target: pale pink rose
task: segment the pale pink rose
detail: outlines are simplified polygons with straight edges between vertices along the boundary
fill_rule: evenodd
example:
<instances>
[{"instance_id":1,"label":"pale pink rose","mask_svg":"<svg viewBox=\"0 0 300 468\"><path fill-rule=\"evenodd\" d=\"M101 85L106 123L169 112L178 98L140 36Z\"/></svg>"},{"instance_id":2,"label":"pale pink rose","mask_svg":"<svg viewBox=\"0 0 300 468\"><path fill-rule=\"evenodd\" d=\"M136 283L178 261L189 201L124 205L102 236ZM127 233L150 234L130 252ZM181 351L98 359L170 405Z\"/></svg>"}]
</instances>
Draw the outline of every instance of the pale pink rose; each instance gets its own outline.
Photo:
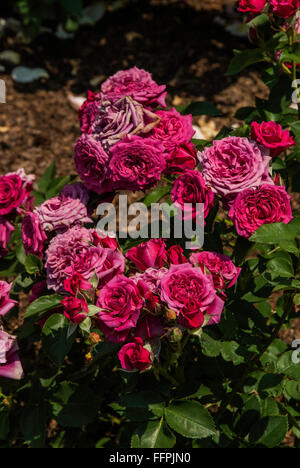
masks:
<instances>
[{"instance_id":1,"label":"pale pink rose","mask_svg":"<svg viewBox=\"0 0 300 468\"><path fill-rule=\"evenodd\" d=\"M19 358L18 351L19 349L16 338L3 331L0 330L0 377L3 377L15 380L19 380L23 378L23 370L22 365Z\"/></svg>"},{"instance_id":2,"label":"pale pink rose","mask_svg":"<svg viewBox=\"0 0 300 468\"><path fill-rule=\"evenodd\" d=\"M12 283L10 284L5 281L0 281L0 316L3 316L7 314L14 306L18 304L17 301L10 298L10 292L12 287Z\"/></svg>"}]
</instances>

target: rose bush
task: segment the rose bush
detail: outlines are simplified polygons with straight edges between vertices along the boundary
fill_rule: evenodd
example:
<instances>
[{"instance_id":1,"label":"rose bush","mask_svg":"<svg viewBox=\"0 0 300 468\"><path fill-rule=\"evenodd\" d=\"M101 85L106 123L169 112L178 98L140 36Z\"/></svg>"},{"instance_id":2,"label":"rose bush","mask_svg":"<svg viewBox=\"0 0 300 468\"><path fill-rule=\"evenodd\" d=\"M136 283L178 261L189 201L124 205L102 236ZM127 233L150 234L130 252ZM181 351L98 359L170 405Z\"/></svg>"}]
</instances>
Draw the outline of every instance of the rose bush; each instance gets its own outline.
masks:
<instances>
[{"instance_id":1,"label":"rose bush","mask_svg":"<svg viewBox=\"0 0 300 468\"><path fill-rule=\"evenodd\" d=\"M291 193L300 191L296 176L300 174L297 110L290 109L290 100L281 99L271 90L269 102L257 102L257 108L237 112L246 122L241 128L223 128L213 141L195 140L191 114L218 113L212 106L202 102L165 110L165 86L157 84L149 73L135 68L117 73L105 81L98 92L89 94L79 113L82 134L75 145L74 159L78 175L61 178L55 175L55 164L51 165L37 184L23 170L0 177L0 227L1 277L9 281L0 281L0 377L0 445L42 447L94 447L171 448L182 449L210 447L281 447L288 431L297 443L300 438L299 385L299 364L279 333L297 317L300 303L299 256L300 219L297 207L291 205ZM104 200L116 200L121 190L139 191L146 207L161 200L183 212L183 219L195 221L204 215L204 245L196 238L194 251L186 250L186 238L177 239L171 225L169 238L126 239L98 230L96 208ZM240 10L252 16L267 12L283 34L289 34L290 23L279 12L284 2L240 1ZM274 57L269 78L283 67ZM234 58L231 71L240 68L240 53ZM280 40L285 60L295 61ZM22 312L18 314L18 300L22 305ZM30 297L24 306L24 293ZM278 82L285 78L281 71Z\"/></svg>"}]
</instances>

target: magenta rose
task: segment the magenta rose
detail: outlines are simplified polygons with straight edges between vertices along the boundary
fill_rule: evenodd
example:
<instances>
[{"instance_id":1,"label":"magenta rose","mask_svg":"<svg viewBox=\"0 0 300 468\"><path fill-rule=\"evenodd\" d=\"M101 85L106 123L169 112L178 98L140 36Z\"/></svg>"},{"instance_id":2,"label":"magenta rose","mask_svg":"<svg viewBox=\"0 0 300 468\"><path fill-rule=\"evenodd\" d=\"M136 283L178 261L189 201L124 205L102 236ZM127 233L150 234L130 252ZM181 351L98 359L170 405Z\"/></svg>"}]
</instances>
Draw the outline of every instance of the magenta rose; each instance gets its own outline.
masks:
<instances>
[{"instance_id":1,"label":"magenta rose","mask_svg":"<svg viewBox=\"0 0 300 468\"><path fill-rule=\"evenodd\" d=\"M17 301L11 299L10 297L10 293L12 286L12 284L10 284L5 281L0 281L0 316L3 316L7 314L14 306L18 304Z\"/></svg>"},{"instance_id":2,"label":"magenta rose","mask_svg":"<svg viewBox=\"0 0 300 468\"><path fill-rule=\"evenodd\" d=\"M0 216L0 258L6 255L7 251L6 247L10 239L12 233L15 229L6 219Z\"/></svg>"},{"instance_id":3,"label":"magenta rose","mask_svg":"<svg viewBox=\"0 0 300 468\"><path fill-rule=\"evenodd\" d=\"M29 301L30 303L33 302L40 297L41 297L46 290L47 288L47 282L44 280L42 280L34 285L32 288L31 293L29 297Z\"/></svg>"},{"instance_id":4,"label":"magenta rose","mask_svg":"<svg viewBox=\"0 0 300 468\"><path fill-rule=\"evenodd\" d=\"M151 134L155 139L160 140L163 144L168 154L173 153L176 147L183 144L188 144L193 136L195 132L192 126L192 115L183 116L173 107L170 111L157 111L156 114L160 118L160 122L152 130Z\"/></svg>"},{"instance_id":5,"label":"magenta rose","mask_svg":"<svg viewBox=\"0 0 300 468\"><path fill-rule=\"evenodd\" d=\"M165 329L162 322L161 317L148 314L140 318L137 325L135 332L135 337L139 337L144 341L149 341L154 339L159 338L165 333Z\"/></svg>"},{"instance_id":6,"label":"magenta rose","mask_svg":"<svg viewBox=\"0 0 300 468\"><path fill-rule=\"evenodd\" d=\"M254 16L261 14L265 6L266 2L266 0L239 0L238 11L242 12L243 13L247 13L251 15L251 16L256 15Z\"/></svg>"},{"instance_id":7,"label":"magenta rose","mask_svg":"<svg viewBox=\"0 0 300 468\"><path fill-rule=\"evenodd\" d=\"M160 178L166 166L164 148L161 143L151 138L143 138L136 136L127 136L124 140L113 146L110 151L112 156L109 164L110 176L114 189L134 190L144 190L153 186Z\"/></svg>"},{"instance_id":8,"label":"magenta rose","mask_svg":"<svg viewBox=\"0 0 300 468\"><path fill-rule=\"evenodd\" d=\"M19 358L18 351L19 349L16 338L3 331L0 330L0 377L3 377L15 380L19 380L23 378L23 370L22 365Z\"/></svg>"},{"instance_id":9,"label":"magenta rose","mask_svg":"<svg viewBox=\"0 0 300 468\"><path fill-rule=\"evenodd\" d=\"M119 71L107 79L101 86L101 91L110 99L115 100L125 96L131 96L136 101L147 106L160 106L165 107L165 98L167 93L165 91L166 85L159 85L152 79L152 75L148 72L142 69L135 67L132 68L124 71Z\"/></svg>"},{"instance_id":10,"label":"magenta rose","mask_svg":"<svg viewBox=\"0 0 300 468\"><path fill-rule=\"evenodd\" d=\"M64 230L79 224L91 223L92 221L88 216L86 206L78 199L68 198L64 196L57 196L59 197L52 198L46 201L41 205L35 209L35 212L38 216L43 229L48 232L60 230Z\"/></svg>"},{"instance_id":11,"label":"magenta rose","mask_svg":"<svg viewBox=\"0 0 300 468\"><path fill-rule=\"evenodd\" d=\"M247 238L251 236L261 225L266 224L281 222L286 224L290 222L293 217L290 204L290 197L283 186L264 184L259 187L246 190L240 193L231 207L229 212L229 216L233 221L238 234Z\"/></svg>"},{"instance_id":12,"label":"magenta rose","mask_svg":"<svg viewBox=\"0 0 300 468\"><path fill-rule=\"evenodd\" d=\"M226 255L214 252L204 251L200 252L191 254L189 261L196 267L200 267L203 273L209 273L212 275L215 287L217 289L229 288L235 284L237 280L241 270L241 268L235 266L231 259Z\"/></svg>"},{"instance_id":13,"label":"magenta rose","mask_svg":"<svg viewBox=\"0 0 300 468\"><path fill-rule=\"evenodd\" d=\"M23 219L22 224L22 240L25 251L27 255L30 254L34 255L42 259L43 254L43 250L46 239L47 241L47 236L40 222L40 219L37 213L28 212Z\"/></svg>"},{"instance_id":14,"label":"magenta rose","mask_svg":"<svg viewBox=\"0 0 300 468\"><path fill-rule=\"evenodd\" d=\"M223 197L223 201L229 202L233 200L240 192L246 189L258 186L265 181L271 181L268 175L269 165L271 158L268 154L267 150L260 146L255 142L243 137L227 137L221 140L214 140L213 146L205 148L203 152L198 152L198 157L202 167L202 175L207 185L210 186L215 193Z\"/></svg>"},{"instance_id":15,"label":"magenta rose","mask_svg":"<svg viewBox=\"0 0 300 468\"><path fill-rule=\"evenodd\" d=\"M69 184L64 187L61 193L61 195L67 198L78 199L86 206L90 198L88 190L86 188L83 183L78 182L78 183L73 184Z\"/></svg>"},{"instance_id":16,"label":"magenta rose","mask_svg":"<svg viewBox=\"0 0 300 468\"><path fill-rule=\"evenodd\" d=\"M274 157L276 156L290 147L295 145L296 143L293 138L290 134L288 130L283 130L280 124L271 121L269 122L261 122L263 123L252 122L251 127L251 138L266 147L270 150L270 156Z\"/></svg>"},{"instance_id":17,"label":"magenta rose","mask_svg":"<svg viewBox=\"0 0 300 468\"><path fill-rule=\"evenodd\" d=\"M176 146L173 152L167 155L166 162L167 166L164 173L176 173L180 174L185 172L187 170L194 170L196 166L196 155L195 146L191 143L186 143L188 144L183 144L179 146Z\"/></svg>"},{"instance_id":18,"label":"magenta rose","mask_svg":"<svg viewBox=\"0 0 300 468\"><path fill-rule=\"evenodd\" d=\"M97 305L101 309L97 316L97 320L99 327L109 341L120 343L125 341L131 329L136 326L138 319L140 315L140 311L143 305L143 301L138 288L133 280L121 275L118 275L110 281L100 290L98 298Z\"/></svg>"},{"instance_id":19,"label":"magenta rose","mask_svg":"<svg viewBox=\"0 0 300 468\"><path fill-rule=\"evenodd\" d=\"M183 248L178 245L172 245L168 250L168 259L170 264L180 264L187 263L188 261L184 255Z\"/></svg>"},{"instance_id":20,"label":"magenta rose","mask_svg":"<svg viewBox=\"0 0 300 468\"><path fill-rule=\"evenodd\" d=\"M100 246L104 248L108 248L114 250L118 249L118 244L116 238L102 233L101 231L96 229L97 230L92 231L93 240L93 244L96 246Z\"/></svg>"},{"instance_id":21,"label":"magenta rose","mask_svg":"<svg viewBox=\"0 0 300 468\"><path fill-rule=\"evenodd\" d=\"M122 140L128 135L144 134L149 133L152 128L158 124L160 120L159 116L148 110L128 96L124 96L116 102L112 102L106 99L102 100L98 115L92 127L92 132L95 139L101 143L104 149L108 152L110 147Z\"/></svg>"},{"instance_id":22,"label":"magenta rose","mask_svg":"<svg viewBox=\"0 0 300 468\"><path fill-rule=\"evenodd\" d=\"M200 267L194 267L188 264L171 265L169 272L161 279L160 288L161 300L166 303L169 309L175 311L180 320L188 315L190 310L193 314L193 321L199 323L202 319L201 314L211 317L208 324L219 323L224 304L224 302L217 296L212 277L211 275L204 275Z\"/></svg>"},{"instance_id":23,"label":"magenta rose","mask_svg":"<svg viewBox=\"0 0 300 468\"><path fill-rule=\"evenodd\" d=\"M10 213L24 203L26 199L26 191L24 188L22 179L16 174L12 174L8 175L0 176L0 215L6 215Z\"/></svg>"},{"instance_id":24,"label":"magenta rose","mask_svg":"<svg viewBox=\"0 0 300 468\"><path fill-rule=\"evenodd\" d=\"M274 13L276 15L280 17L285 19L289 18L295 14L296 12L300 7L300 0L269 0Z\"/></svg>"},{"instance_id":25,"label":"magenta rose","mask_svg":"<svg viewBox=\"0 0 300 468\"><path fill-rule=\"evenodd\" d=\"M64 281L64 288L66 292L68 292L74 296L78 296L76 295L81 291L87 291L91 289L92 289L92 287L91 283L86 280L85 279L80 273L74 272L72 276Z\"/></svg>"},{"instance_id":26,"label":"magenta rose","mask_svg":"<svg viewBox=\"0 0 300 468\"><path fill-rule=\"evenodd\" d=\"M214 200L214 196L213 192L209 186L207 186L200 172L188 170L179 177L174 183L171 193L171 199L175 206L182 210L182 219L194 219L203 212L204 218L206 218L210 209L213 205ZM204 204L203 208L197 208L197 204Z\"/></svg>"},{"instance_id":27,"label":"magenta rose","mask_svg":"<svg viewBox=\"0 0 300 468\"><path fill-rule=\"evenodd\" d=\"M139 270L144 271L151 267L152 268L161 268L167 260L168 256L167 255L165 241L161 239L151 239L148 241L140 244L136 247L131 248L126 254L126 258L132 261Z\"/></svg>"},{"instance_id":28,"label":"magenta rose","mask_svg":"<svg viewBox=\"0 0 300 468\"><path fill-rule=\"evenodd\" d=\"M105 151L101 143L96 141L92 136L83 134L77 141L75 148L74 159L77 172L87 188L99 194L100 195L106 192L112 191L112 188L106 179L109 156Z\"/></svg>"},{"instance_id":29,"label":"magenta rose","mask_svg":"<svg viewBox=\"0 0 300 468\"><path fill-rule=\"evenodd\" d=\"M124 345L119 352L118 355L121 365L123 369L129 372L137 370L138 371L143 371L150 367L152 363L150 351L143 347L143 343L142 338L136 337L133 342Z\"/></svg>"},{"instance_id":30,"label":"magenta rose","mask_svg":"<svg viewBox=\"0 0 300 468\"><path fill-rule=\"evenodd\" d=\"M99 108L101 101L101 96L99 93L95 93L91 91L87 91L88 95L87 98L82 105L79 111L79 115L80 125L82 133L89 133L92 125L94 122L98 114Z\"/></svg>"},{"instance_id":31,"label":"magenta rose","mask_svg":"<svg viewBox=\"0 0 300 468\"><path fill-rule=\"evenodd\" d=\"M60 301L64 308L64 312L63 310L65 316L69 321L73 323L78 324L84 321L88 315L88 306L85 300L83 299L78 298L74 297L68 297Z\"/></svg>"}]
</instances>

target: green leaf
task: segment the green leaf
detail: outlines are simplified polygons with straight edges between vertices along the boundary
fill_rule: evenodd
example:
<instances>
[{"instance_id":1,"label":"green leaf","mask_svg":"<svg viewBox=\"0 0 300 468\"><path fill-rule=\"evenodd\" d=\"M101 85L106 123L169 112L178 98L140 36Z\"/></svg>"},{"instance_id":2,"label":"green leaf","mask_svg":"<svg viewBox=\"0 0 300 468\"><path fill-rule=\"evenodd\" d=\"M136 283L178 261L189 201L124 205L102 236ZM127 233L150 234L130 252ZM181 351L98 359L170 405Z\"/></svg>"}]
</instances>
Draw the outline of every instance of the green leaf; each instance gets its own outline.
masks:
<instances>
[{"instance_id":1,"label":"green leaf","mask_svg":"<svg viewBox=\"0 0 300 468\"><path fill-rule=\"evenodd\" d=\"M22 410L20 425L22 431L24 435L25 442L33 448L45 448L46 426L46 408L42 401L41 403L33 406L28 406Z\"/></svg>"},{"instance_id":2,"label":"green leaf","mask_svg":"<svg viewBox=\"0 0 300 468\"><path fill-rule=\"evenodd\" d=\"M300 365L293 362L292 357L293 357L293 353L294 352L290 351L285 353L278 359L277 366L277 372L278 372L296 380L300 380Z\"/></svg>"},{"instance_id":3,"label":"green leaf","mask_svg":"<svg viewBox=\"0 0 300 468\"><path fill-rule=\"evenodd\" d=\"M66 177L62 177L54 180L56 181L50 186L52 187L48 189L46 193L46 198L49 199L59 194L64 187L66 185L70 183L72 179L72 177L70 176L64 176Z\"/></svg>"},{"instance_id":4,"label":"green leaf","mask_svg":"<svg viewBox=\"0 0 300 468\"><path fill-rule=\"evenodd\" d=\"M42 296L30 304L27 308L25 314L25 318L30 318L36 315L36 319L38 319L41 315L50 310L61 305L61 300L62 302L63 297L57 294L54 294L46 296Z\"/></svg>"},{"instance_id":5,"label":"green leaf","mask_svg":"<svg viewBox=\"0 0 300 468\"><path fill-rule=\"evenodd\" d=\"M210 335L203 331L202 335L200 340L203 354L209 357L216 357L220 354L222 346L222 343L218 340L213 339Z\"/></svg>"},{"instance_id":6,"label":"green leaf","mask_svg":"<svg viewBox=\"0 0 300 468\"><path fill-rule=\"evenodd\" d=\"M58 366L62 365L67 354L70 350L74 341L75 336L74 334L68 337L68 329L69 323L65 316L61 314L54 314L50 317L49 317L44 326L42 332L42 338L43 348L51 360Z\"/></svg>"},{"instance_id":7,"label":"green leaf","mask_svg":"<svg viewBox=\"0 0 300 468\"><path fill-rule=\"evenodd\" d=\"M81 322L79 326L81 330L85 333L90 333L91 324L91 320L90 317L86 317L84 321Z\"/></svg>"},{"instance_id":8,"label":"green leaf","mask_svg":"<svg viewBox=\"0 0 300 468\"><path fill-rule=\"evenodd\" d=\"M285 386L284 387L287 394L292 398L297 399L295 400L300 400L300 382L292 381L289 380L285 382Z\"/></svg>"},{"instance_id":9,"label":"green leaf","mask_svg":"<svg viewBox=\"0 0 300 468\"><path fill-rule=\"evenodd\" d=\"M159 201L166 195L170 192L171 188L171 186L169 185L165 185L154 190L150 193L144 198L143 202L147 207L151 206L152 203L156 203Z\"/></svg>"},{"instance_id":10,"label":"green leaf","mask_svg":"<svg viewBox=\"0 0 300 468\"><path fill-rule=\"evenodd\" d=\"M193 102L187 105L177 106L177 110L183 115L186 115L191 114L194 116L204 115L215 116L219 116L223 115L221 113L212 103L204 101L205 102Z\"/></svg>"},{"instance_id":11,"label":"green leaf","mask_svg":"<svg viewBox=\"0 0 300 468\"><path fill-rule=\"evenodd\" d=\"M28 274L35 274L42 270L43 266L42 260L36 256L32 255L28 255L26 258L25 263L25 268Z\"/></svg>"},{"instance_id":12,"label":"green leaf","mask_svg":"<svg viewBox=\"0 0 300 468\"><path fill-rule=\"evenodd\" d=\"M199 403L195 401L175 401L170 406L165 409L165 417L169 426L177 432L187 438L195 438L199 439L214 436L216 431L213 419L210 413Z\"/></svg>"},{"instance_id":13,"label":"green leaf","mask_svg":"<svg viewBox=\"0 0 300 468\"><path fill-rule=\"evenodd\" d=\"M288 416L274 415L259 420L259 421L250 432L249 439L250 443L255 443L261 445L271 448L275 447L280 444L288 431Z\"/></svg>"},{"instance_id":14,"label":"green leaf","mask_svg":"<svg viewBox=\"0 0 300 468\"><path fill-rule=\"evenodd\" d=\"M95 392L88 388L80 388L74 392L70 392L70 394L66 396L65 400L62 404L56 405L55 416L60 425L67 427L81 427L88 424L97 418L100 401Z\"/></svg>"},{"instance_id":15,"label":"green leaf","mask_svg":"<svg viewBox=\"0 0 300 468\"><path fill-rule=\"evenodd\" d=\"M48 189L51 185L55 177L56 173L56 165L55 160L46 170L42 177L40 179L38 183L39 190L44 194L46 193Z\"/></svg>"},{"instance_id":16,"label":"green leaf","mask_svg":"<svg viewBox=\"0 0 300 468\"><path fill-rule=\"evenodd\" d=\"M221 352L222 356L225 361L232 361L234 365L238 365L242 363L246 359L241 355L237 353L240 352L240 346L237 342L233 341L229 341L227 342L223 342L222 345Z\"/></svg>"},{"instance_id":17,"label":"green leaf","mask_svg":"<svg viewBox=\"0 0 300 468\"><path fill-rule=\"evenodd\" d=\"M138 427L134 432L131 441L131 448L173 448L176 442L176 438L172 431L168 427L164 421L162 417L160 420L154 421L150 421Z\"/></svg>"},{"instance_id":18,"label":"green leaf","mask_svg":"<svg viewBox=\"0 0 300 468\"><path fill-rule=\"evenodd\" d=\"M274 279L278 277L287 278L291 278L294 274L293 263L291 257L287 252L279 251L274 255L272 259L267 262L267 268L271 274L271 278Z\"/></svg>"},{"instance_id":19,"label":"green leaf","mask_svg":"<svg viewBox=\"0 0 300 468\"><path fill-rule=\"evenodd\" d=\"M18 260L22 265L24 265L26 260L26 255L22 242L20 242L22 241L18 242L15 253Z\"/></svg>"},{"instance_id":20,"label":"green leaf","mask_svg":"<svg viewBox=\"0 0 300 468\"><path fill-rule=\"evenodd\" d=\"M232 59L227 71L226 75L234 75L239 73L245 68L253 64L263 61L267 58L265 53L259 49L250 49L242 52L238 51L234 58Z\"/></svg>"},{"instance_id":21,"label":"green leaf","mask_svg":"<svg viewBox=\"0 0 300 468\"><path fill-rule=\"evenodd\" d=\"M296 294L293 299L294 304L296 305L300 305L300 294Z\"/></svg>"},{"instance_id":22,"label":"green leaf","mask_svg":"<svg viewBox=\"0 0 300 468\"><path fill-rule=\"evenodd\" d=\"M260 243L273 244L277 244L284 240L294 240L297 234L297 226L291 223L287 224L281 223L274 223L272 224L267 224L260 226L250 238L251 241Z\"/></svg>"}]
</instances>

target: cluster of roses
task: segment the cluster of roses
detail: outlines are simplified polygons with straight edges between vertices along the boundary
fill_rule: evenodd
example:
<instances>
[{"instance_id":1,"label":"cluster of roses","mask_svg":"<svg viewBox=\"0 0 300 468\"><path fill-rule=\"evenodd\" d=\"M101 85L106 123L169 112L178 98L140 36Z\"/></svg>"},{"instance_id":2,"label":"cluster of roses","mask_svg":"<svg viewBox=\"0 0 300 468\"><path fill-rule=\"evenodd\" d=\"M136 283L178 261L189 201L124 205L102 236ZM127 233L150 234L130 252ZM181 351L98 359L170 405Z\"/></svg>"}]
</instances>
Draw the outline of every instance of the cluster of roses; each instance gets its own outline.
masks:
<instances>
[{"instance_id":1,"label":"cluster of roses","mask_svg":"<svg viewBox=\"0 0 300 468\"><path fill-rule=\"evenodd\" d=\"M16 219L28 210L32 210L33 204L33 199L31 195L34 177L26 175L23 169L19 169L18 171L10 173L0 177L0 258L4 257L8 252L8 245L15 230ZM16 338L3 331L0 325L0 376L15 379L20 379L23 374L22 366L18 357L18 347ZM0 281L0 318L8 313L18 302L10 298L10 294L12 285L4 281Z\"/></svg>"},{"instance_id":2,"label":"cluster of roses","mask_svg":"<svg viewBox=\"0 0 300 468\"><path fill-rule=\"evenodd\" d=\"M265 11L270 14L273 14L277 17L285 19L292 18L300 8L300 0L239 0L239 5L238 10L243 13L247 13L249 20L262 13Z\"/></svg>"},{"instance_id":3,"label":"cluster of roses","mask_svg":"<svg viewBox=\"0 0 300 468\"><path fill-rule=\"evenodd\" d=\"M155 83L150 74L136 68L119 72L103 83L100 94L90 93L80 112L82 134L75 146L75 163L82 182L65 186L59 196L50 199L33 209L29 193L32 188L32 178L19 171L19 176L9 174L0 178L0 216L0 240L12 213L22 215L22 240L26 254L38 256L45 263L46 279L33 286L32 301L52 290L65 296L59 309L75 326L84 322L92 323L107 340L122 345L119 355L122 367L127 370L144 370L150 367L155 356L156 343L165 336L172 340L185 329L192 330L219 322L226 297L225 290L235 284L240 271L227 256L212 252L194 252L188 259L179 245L167 249L163 239L152 239L131 249L124 255L115 238L105 236L94 228L93 213L89 203L91 192L101 195L121 190L143 190L154 186L164 171L174 181L170 199L180 209L185 217L194 218L198 217L197 204L204 206L204 218L208 215L216 197L221 200L240 235L248 237L263 223L288 222L292 217L289 198L284 187L277 185L269 175L270 160L295 144L290 133L274 122L252 123L250 138L230 137L215 141L197 154L191 139L194 134L191 116L182 116L175 110L155 110L155 106L165 106L165 87ZM0 349L5 351L0 356L0 370L10 365L9 356L13 353L15 363L16 346L10 337L8 341L0 334ZM4 293L4 307L0 306L0 315L5 315L13 305ZM44 325L47 315L39 325Z\"/></svg>"},{"instance_id":4,"label":"cluster of roses","mask_svg":"<svg viewBox=\"0 0 300 468\"><path fill-rule=\"evenodd\" d=\"M165 107L165 85L161 86L153 81L151 75L147 72L135 67L126 71L120 71L108 79L102 84L100 93L89 92L88 97L80 111L80 120L82 134L75 146L75 162L78 173L88 189L100 194L117 190L144 190L153 186L160 179L163 172L176 172L186 168L194 168L196 164L195 147L190 141L194 133L191 115L183 116L174 109L153 111L156 106Z\"/></svg>"}]
</instances>

